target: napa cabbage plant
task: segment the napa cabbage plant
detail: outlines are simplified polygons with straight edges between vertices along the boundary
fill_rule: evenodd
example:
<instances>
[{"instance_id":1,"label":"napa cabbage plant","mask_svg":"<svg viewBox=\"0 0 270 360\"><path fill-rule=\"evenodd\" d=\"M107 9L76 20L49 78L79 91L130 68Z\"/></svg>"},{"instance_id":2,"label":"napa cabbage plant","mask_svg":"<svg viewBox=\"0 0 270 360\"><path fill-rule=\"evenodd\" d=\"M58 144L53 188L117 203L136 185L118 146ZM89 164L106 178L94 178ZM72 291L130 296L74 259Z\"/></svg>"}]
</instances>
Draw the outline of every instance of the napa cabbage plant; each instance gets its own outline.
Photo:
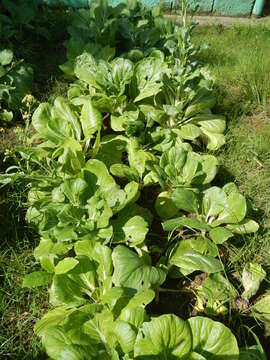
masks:
<instances>
[{"instance_id":1,"label":"napa cabbage plant","mask_svg":"<svg viewBox=\"0 0 270 360\"><path fill-rule=\"evenodd\" d=\"M72 36L66 45L68 61L61 69L74 80L68 91L68 99L57 97L53 104L41 103L31 119L35 134L16 150L14 157L17 163L1 176L1 184L10 186L19 180L28 190L26 219L38 230L40 242L34 251L35 259L40 262L42 270L28 274L23 281L23 287L48 286L51 308L35 326L35 332L40 337L49 357L53 359L190 359L237 360L261 351L258 347L239 350L237 341L231 330L221 323L202 316L190 317L192 309L185 305L186 320L172 314L151 317L151 306L159 301L159 296L164 292L177 294L177 301L186 303L185 293L191 294L195 312L213 316L226 315L234 303L239 313L245 310L237 308L237 301L246 304L257 320L268 324L267 305L268 295L249 304L250 299L255 295L264 279L265 271L256 263L247 264L240 279L233 279L222 256L226 242L240 235L252 234L258 230L258 224L249 218L246 199L232 182L219 187L213 183L219 167L215 155L205 153L204 149L216 150L224 144L225 118L211 113L215 103L211 75L196 60L196 50L190 41L192 28L172 26L163 19L158 9L146 12L136 1L112 8L104 0L92 5L89 11L79 11L69 32ZM169 289L171 283L178 288Z\"/></svg>"}]
</instances>

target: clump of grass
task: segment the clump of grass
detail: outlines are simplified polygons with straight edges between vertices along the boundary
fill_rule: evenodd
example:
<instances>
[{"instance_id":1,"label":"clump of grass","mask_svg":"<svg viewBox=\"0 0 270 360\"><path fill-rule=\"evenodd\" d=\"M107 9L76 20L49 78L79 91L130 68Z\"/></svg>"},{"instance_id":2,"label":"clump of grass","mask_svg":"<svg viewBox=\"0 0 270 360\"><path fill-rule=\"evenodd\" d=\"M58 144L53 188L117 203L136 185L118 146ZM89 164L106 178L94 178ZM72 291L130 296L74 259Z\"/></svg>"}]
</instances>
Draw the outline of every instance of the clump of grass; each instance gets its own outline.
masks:
<instances>
[{"instance_id":1,"label":"clump of grass","mask_svg":"<svg viewBox=\"0 0 270 360\"><path fill-rule=\"evenodd\" d=\"M242 25L236 25L231 28L226 28L221 25L208 27L197 26L194 36L194 40L201 48L200 58L203 62L208 64L217 81L216 89L218 101L218 108L221 112L225 112L229 118L233 118L243 113L248 113L254 110L258 106L262 106L266 107L270 96L270 45L269 41L270 29L265 25L252 26Z\"/></svg>"},{"instance_id":2,"label":"clump of grass","mask_svg":"<svg viewBox=\"0 0 270 360\"><path fill-rule=\"evenodd\" d=\"M243 95L247 103L253 106L266 106L270 95L270 62L269 53L265 53L264 49L257 46L245 57L239 61L239 71L236 78L236 81L239 81L239 85L243 91ZM257 53L255 57L253 56L254 52Z\"/></svg>"},{"instance_id":3,"label":"clump of grass","mask_svg":"<svg viewBox=\"0 0 270 360\"><path fill-rule=\"evenodd\" d=\"M230 124L227 134L227 142L220 154L220 159L222 163L236 178L241 190L252 200L255 207L263 212L263 220L269 222L270 227L270 189L269 185L270 163L270 125L268 112L261 111L256 114L245 117L238 121Z\"/></svg>"},{"instance_id":4,"label":"clump of grass","mask_svg":"<svg viewBox=\"0 0 270 360\"><path fill-rule=\"evenodd\" d=\"M22 283L23 279L26 274L39 268L33 260L33 242L26 237L13 243L7 244L2 244L0 251L0 315L0 359L45 359L39 339L33 334L33 328L36 321L40 318L47 308L47 296L45 290L40 288L34 290L22 289Z\"/></svg>"}]
</instances>

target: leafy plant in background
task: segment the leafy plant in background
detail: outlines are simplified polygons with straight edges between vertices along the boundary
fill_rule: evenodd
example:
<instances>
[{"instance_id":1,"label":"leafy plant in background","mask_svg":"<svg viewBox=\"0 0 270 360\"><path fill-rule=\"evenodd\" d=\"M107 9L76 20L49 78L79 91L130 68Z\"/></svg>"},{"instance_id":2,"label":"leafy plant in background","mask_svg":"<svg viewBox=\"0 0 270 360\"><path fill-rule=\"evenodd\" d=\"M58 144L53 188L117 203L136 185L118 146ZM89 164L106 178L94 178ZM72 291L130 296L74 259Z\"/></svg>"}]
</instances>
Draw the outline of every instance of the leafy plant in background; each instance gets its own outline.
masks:
<instances>
[{"instance_id":1,"label":"leafy plant in background","mask_svg":"<svg viewBox=\"0 0 270 360\"><path fill-rule=\"evenodd\" d=\"M14 55L12 51L8 49L2 49L0 52L0 120L6 122L10 122L13 118L14 112L18 112L20 108L22 101L24 97L29 91L32 84L33 72L31 68L25 64L23 60L16 61L14 58Z\"/></svg>"},{"instance_id":2,"label":"leafy plant in background","mask_svg":"<svg viewBox=\"0 0 270 360\"><path fill-rule=\"evenodd\" d=\"M0 38L2 43L9 47L14 45L14 40L19 41L23 41L24 31L32 31L46 38L50 35L49 34L46 28L41 26L40 25L37 20L39 7L37 1L29 0L18 0L20 1L2 0L0 6Z\"/></svg>"},{"instance_id":3,"label":"leafy plant in background","mask_svg":"<svg viewBox=\"0 0 270 360\"><path fill-rule=\"evenodd\" d=\"M35 326L36 333L40 336L49 356L54 359L178 359L240 359L246 357L262 358L264 352L257 343L255 347L240 349L232 332L221 323L202 316L190 317L192 310L212 316L226 315L234 303L239 316L253 316L268 326L267 293L260 299L254 298L265 276L264 270L256 263L247 264L240 280L233 279L222 254L228 240L258 231L258 223L248 218L246 201L232 182L221 187L212 185L218 169L218 161L213 155L203 153L203 143L210 150L215 150L224 144L225 119L210 112L214 104L211 75L194 60L196 53L190 39L190 29L185 22L182 28L166 23L157 8L150 13L137 4L122 5L114 9L102 1L91 6L90 13L79 12L79 16L86 16L86 22L72 26L72 37L66 48L78 46L64 69L76 81L71 84L67 99L58 97L53 104L43 103L35 111L32 121L36 133L13 155L17 163L1 176L1 184L24 183L29 189L26 219L39 231L41 240L33 255L41 263L42 271L31 273L25 278L23 286L32 287L50 284L50 302L53 308ZM159 299L159 293L179 290L179 300L185 291L192 294L193 309L186 307L187 321L175 315L150 316L146 308ZM123 35L130 36L130 48L122 50ZM152 41L149 52L143 44L147 45L157 29L159 33L158 41ZM86 38L83 45L76 39L83 31ZM167 289L173 278L176 289ZM97 45L102 40L104 54ZM156 23L162 24L162 33ZM199 273L201 282L196 282Z\"/></svg>"}]
</instances>

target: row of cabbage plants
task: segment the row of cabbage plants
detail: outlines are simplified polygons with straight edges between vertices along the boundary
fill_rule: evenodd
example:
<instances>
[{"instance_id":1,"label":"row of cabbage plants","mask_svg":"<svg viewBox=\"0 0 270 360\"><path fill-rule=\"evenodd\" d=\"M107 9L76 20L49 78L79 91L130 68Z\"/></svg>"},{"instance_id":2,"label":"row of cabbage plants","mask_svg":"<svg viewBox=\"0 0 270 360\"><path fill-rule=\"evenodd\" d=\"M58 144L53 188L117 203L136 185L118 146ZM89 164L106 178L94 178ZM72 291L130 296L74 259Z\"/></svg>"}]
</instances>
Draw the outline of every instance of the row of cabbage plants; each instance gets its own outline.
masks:
<instances>
[{"instance_id":1,"label":"row of cabbage plants","mask_svg":"<svg viewBox=\"0 0 270 360\"><path fill-rule=\"evenodd\" d=\"M209 71L196 60L197 51L191 41L192 25L187 24L185 13L182 26L167 21L157 7L149 11L133 0L112 8L103 0L93 4L89 10L75 11L73 23L69 28L70 38L66 44L68 61L60 67L71 82L66 96L56 98L53 104L41 103L33 115L32 123L35 133L25 144L15 150L16 166L12 166L0 180L5 185L20 181L29 189L26 218L39 231L40 243L33 253L43 270L31 273L25 278L23 286L32 287L48 285L51 308L35 327L36 334L41 337L48 356L53 359L225 359L262 359L265 355L259 342L251 347L240 347L233 332L223 324L229 316L233 305L240 316L251 317L267 324L268 295L251 302L266 274L259 264L250 263L246 265L241 279L231 280L227 267L225 252L226 243L258 231L258 224L247 216L247 201L233 182L217 186L215 179L220 165L213 153L225 143L225 117L213 113L215 98L213 91L213 80ZM179 309L188 292L191 300L180 317L174 314L166 314L160 307L160 316L151 310L164 293L177 295Z\"/></svg>"}]
</instances>

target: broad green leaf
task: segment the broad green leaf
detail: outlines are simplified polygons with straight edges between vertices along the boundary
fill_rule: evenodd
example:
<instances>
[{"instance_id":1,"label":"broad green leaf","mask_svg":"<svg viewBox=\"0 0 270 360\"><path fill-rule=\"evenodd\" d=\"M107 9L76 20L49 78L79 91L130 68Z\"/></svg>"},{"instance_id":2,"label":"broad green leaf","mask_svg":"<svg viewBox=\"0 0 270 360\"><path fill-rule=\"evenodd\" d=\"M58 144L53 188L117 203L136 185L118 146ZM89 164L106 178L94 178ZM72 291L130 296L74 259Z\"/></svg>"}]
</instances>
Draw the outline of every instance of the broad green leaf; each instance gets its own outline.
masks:
<instances>
[{"instance_id":1,"label":"broad green leaf","mask_svg":"<svg viewBox=\"0 0 270 360\"><path fill-rule=\"evenodd\" d=\"M226 207L226 203L227 199L226 194L223 190L217 187L212 187L204 192L203 203L203 209L207 219L211 220L211 218L215 217L221 213Z\"/></svg>"},{"instance_id":2,"label":"broad green leaf","mask_svg":"<svg viewBox=\"0 0 270 360\"><path fill-rule=\"evenodd\" d=\"M133 75L133 64L130 60L122 58L117 58L111 62L111 72L112 80L115 86L119 89L119 93L117 94L121 95L124 93L126 85L129 83Z\"/></svg>"},{"instance_id":3,"label":"broad green leaf","mask_svg":"<svg viewBox=\"0 0 270 360\"><path fill-rule=\"evenodd\" d=\"M178 209L183 210L189 212L196 213L198 209L198 201L196 196L194 192L191 190L183 188L177 188L172 194L172 200Z\"/></svg>"},{"instance_id":4,"label":"broad green leaf","mask_svg":"<svg viewBox=\"0 0 270 360\"><path fill-rule=\"evenodd\" d=\"M1 108L0 113L0 120L7 122L8 122L12 121L13 117L13 115L12 111L9 111L5 109L2 110Z\"/></svg>"},{"instance_id":5,"label":"broad green leaf","mask_svg":"<svg viewBox=\"0 0 270 360\"><path fill-rule=\"evenodd\" d=\"M174 203L171 198L171 194L168 192L163 192L158 195L158 196L155 202L155 209L160 218L165 219L171 218L177 215L179 211L175 204Z\"/></svg>"},{"instance_id":6,"label":"broad green leaf","mask_svg":"<svg viewBox=\"0 0 270 360\"><path fill-rule=\"evenodd\" d=\"M58 242L69 242L78 238L77 234L74 230L72 226L65 226L60 228L59 226L58 226L53 229L53 233Z\"/></svg>"},{"instance_id":7,"label":"broad green leaf","mask_svg":"<svg viewBox=\"0 0 270 360\"><path fill-rule=\"evenodd\" d=\"M124 164L113 164L110 168L110 172L115 176L121 178L126 178L130 181L135 181L139 182L139 175L136 169L135 168L131 168L128 166Z\"/></svg>"},{"instance_id":8,"label":"broad green leaf","mask_svg":"<svg viewBox=\"0 0 270 360\"><path fill-rule=\"evenodd\" d=\"M195 98L191 104L186 108L185 113L185 119L187 119L193 117L198 114L202 113L205 110L211 109L215 104L216 100L214 94L207 89L205 88L200 88Z\"/></svg>"},{"instance_id":9,"label":"broad green leaf","mask_svg":"<svg viewBox=\"0 0 270 360\"><path fill-rule=\"evenodd\" d=\"M115 185L115 182L112 176L110 175L108 170L104 163L100 161L95 159L92 159L87 161L86 165L86 169L95 175L96 175L97 179L98 179L97 184L98 185L102 187L110 186Z\"/></svg>"},{"instance_id":10,"label":"broad green leaf","mask_svg":"<svg viewBox=\"0 0 270 360\"><path fill-rule=\"evenodd\" d=\"M207 360L205 357L197 353L193 352L189 355L189 360Z\"/></svg>"},{"instance_id":11,"label":"broad green leaf","mask_svg":"<svg viewBox=\"0 0 270 360\"><path fill-rule=\"evenodd\" d=\"M171 231L185 227L192 230L193 229L198 230L203 232L212 230L211 229L211 227L205 223L199 221L199 220L191 218L184 216L178 218L172 219L166 221L162 224L164 231Z\"/></svg>"},{"instance_id":12,"label":"broad green leaf","mask_svg":"<svg viewBox=\"0 0 270 360\"><path fill-rule=\"evenodd\" d=\"M35 324L34 330L36 334L36 335L41 336L50 328L52 328L60 324L68 317L72 310L69 310L64 307L58 307L48 312Z\"/></svg>"},{"instance_id":13,"label":"broad green leaf","mask_svg":"<svg viewBox=\"0 0 270 360\"><path fill-rule=\"evenodd\" d=\"M200 271L210 273L214 273L222 271L223 267L221 262L213 257L212 256L204 255L197 250L193 250L192 246L188 244L188 239L187 242L180 241L180 242L175 251L169 260L169 264L179 267L181 272L186 276L194 271Z\"/></svg>"},{"instance_id":14,"label":"broad green leaf","mask_svg":"<svg viewBox=\"0 0 270 360\"><path fill-rule=\"evenodd\" d=\"M180 135L183 139L188 140L193 140L200 136L201 135L201 131L200 128L192 124L182 125L180 132Z\"/></svg>"},{"instance_id":15,"label":"broad green leaf","mask_svg":"<svg viewBox=\"0 0 270 360\"><path fill-rule=\"evenodd\" d=\"M207 255L215 257L218 255L218 249L216 245L210 240L207 238L202 236L198 236L190 239L185 240L181 240L178 245L178 251L185 252L185 251L194 250L204 255Z\"/></svg>"},{"instance_id":16,"label":"broad green leaf","mask_svg":"<svg viewBox=\"0 0 270 360\"><path fill-rule=\"evenodd\" d=\"M98 154L96 155L96 159L102 161L109 169L111 165L121 163L122 161L122 155L126 148L126 140L124 136L107 135L107 136L102 137L102 139L100 143L99 150ZM114 154L113 156L111 155Z\"/></svg>"},{"instance_id":17,"label":"broad green leaf","mask_svg":"<svg viewBox=\"0 0 270 360\"><path fill-rule=\"evenodd\" d=\"M113 282L116 286L120 286L129 287L137 290L157 287L165 281L166 275L165 271L161 269L152 266L150 262L139 256L133 251L122 245L118 245L113 251L112 258L114 267Z\"/></svg>"},{"instance_id":18,"label":"broad green leaf","mask_svg":"<svg viewBox=\"0 0 270 360\"><path fill-rule=\"evenodd\" d=\"M94 318L90 320L84 324L84 332L90 337L90 341L95 344L99 344L105 350L110 353L114 346L116 342L116 338L114 334L114 323L113 314L108 310L104 310L103 312L95 314Z\"/></svg>"},{"instance_id":19,"label":"broad green leaf","mask_svg":"<svg viewBox=\"0 0 270 360\"><path fill-rule=\"evenodd\" d=\"M148 359L171 360L188 358L192 344L192 340L190 328L186 322L175 315L164 315L154 318L149 322L145 322L139 332L135 343L134 354L136 359Z\"/></svg>"},{"instance_id":20,"label":"broad green leaf","mask_svg":"<svg viewBox=\"0 0 270 360\"><path fill-rule=\"evenodd\" d=\"M68 272L73 269L73 268L79 264L79 261L74 258L70 258L70 257L62 260L56 265L55 270L55 274L60 275L60 274L64 274Z\"/></svg>"},{"instance_id":21,"label":"broad green leaf","mask_svg":"<svg viewBox=\"0 0 270 360\"><path fill-rule=\"evenodd\" d=\"M9 65L12 61L13 57L13 52L11 50L7 49L4 49L0 51L0 64L3 66Z\"/></svg>"},{"instance_id":22,"label":"broad green leaf","mask_svg":"<svg viewBox=\"0 0 270 360\"><path fill-rule=\"evenodd\" d=\"M52 279L52 275L46 272L33 272L31 273L26 275L23 281L22 287L25 287L32 288L40 286L49 284Z\"/></svg>"},{"instance_id":23,"label":"broad green leaf","mask_svg":"<svg viewBox=\"0 0 270 360\"><path fill-rule=\"evenodd\" d=\"M253 316L263 322L268 330L270 329L270 295L267 293L250 308Z\"/></svg>"},{"instance_id":24,"label":"broad green leaf","mask_svg":"<svg viewBox=\"0 0 270 360\"><path fill-rule=\"evenodd\" d=\"M113 269L112 262L112 250L107 246L96 243L90 240L83 240L75 242L74 248L76 255L81 256L86 256L93 260L97 263L97 267L96 271L98 275L100 281L104 283L109 280L112 274Z\"/></svg>"},{"instance_id":25,"label":"broad green leaf","mask_svg":"<svg viewBox=\"0 0 270 360\"><path fill-rule=\"evenodd\" d=\"M78 178L74 178L76 179L68 179L64 181L63 190L64 193L71 203L72 204L76 206L80 206L82 203L83 197L83 193L87 190L88 186L87 182L82 179Z\"/></svg>"},{"instance_id":26,"label":"broad green leaf","mask_svg":"<svg viewBox=\"0 0 270 360\"><path fill-rule=\"evenodd\" d=\"M228 240L229 238L233 237L233 233L228 229L221 227L217 227L215 228L210 230L209 234L211 239L217 244L221 244Z\"/></svg>"},{"instance_id":27,"label":"broad green leaf","mask_svg":"<svg viewBox=\"0 0 270 360\"><path fill-rule=\"evenodd\" d=\"M244 218L246 214L247 209L246 200L244 196L239 193L230 193L227 198L225 207L221 213L220 211L217 221L217 223L229 223L236 224L242 221Z\"/></svg>"},{"instance_id":28,"label":"broad green leaf","mask_svg":"<svg viewBox=\"0 0 270 360\"><path fill-rule=\"evenodd\" d=\"M114 332L117 338L124 353L129 353L133 351L136 338L137 335L133 328L129 323L119 320L115 322L114 331Z\"/></svg>"},{"instance_id":29,"label":"broad green leaf","mask_svg":"<svg viewBox=\"0 0 270 360\"><path fill-rule=\"evenodd\" d=\"M98 353L92 344L76 344L76 342L73 342L72 336L68 334L60 327L49 328L43 335L42 340L43 345L46 349L47 353L51 359L60 360L68 360L66 359L75 360L82 360L88 357L89 352L95 356Z\"/></svg>"},{"instance_id":30,"label":"broad green leaf","mask_svg":"<svg viewBox=\"0 0 270 360\"><path fill-rule=\"evenodd\" d=\"M242 298L247 299L251 298L252 296L256 294L262 281L263 281L266 275L266 273L263 269L261 265L256 263L247 263L244 268L243 270L242 277L242 283L245 290L242 295Z\"/></svg>"},{"instance_id":31,"label":"broad green leaf","mask_svg":"<svg viewBox=\"0 0 270 360\"><path fill-rule=\"evenodd\" d=\"M222 134L225 132L226 128L226 120L224 116L208 113L210 114L201 114L193 118L193 122L197 124L207 131L218 134Z\"/></svg>"},{"instance_id":32,"label":"broad green leaf","mask_svg":"<svg viewBox=\"0 0 270 360\"><path fill-rule=\"evenodd\" d=\"M80 141L81 135L81 128L77 114L73 111L68 101L61 97L57 97L54 102L54 110L55 114L53 115L57 118L59 118L64 122L69 122L74 132L76 140Z\"/></svg>"},{"instance_id":33,"label":"broad green leaf","mask_svg":"<svg viewBox=\"0 0 270 360\"><path fill-rule=\"evenodd\" d=\"M193 351L203 356L208 360L238 360L239 356L239 351L236 339L232 333L227 327L220 323L204 317L197 316L187 320L191 328L193 341L192 348Z\"/></svg>"},{"instance_id":34,"label":"broad green leaf","mask_svg":"<svg viewBox=\"0 0 270 360\"><path fill-rule=\"evenodd\" d=\"M226 306L228 303L229 307L231 303L238 295L238 293L227 279L219 273L214 273L205 278L202 284L197 290L197 299L200 311L204 310L207 314L211 315L215 315L226 314L228 310Z\"/></svg>"},{"instance_id":35,"label":"broad green leaf","mask_svg":"<svg viewBox=\"0 0 270 360\"><path fill-rule=\"evenodd\" d=\"M91 139L92 135L96 132L100 131L101 127L102 127L103 119L102 115L94 106L91 100L89 99L85 100L82 109L80 118L82 126L83 133L86 140L87 140Z\"/></svg>"},{"instance_id":36,"label":"broad green leaf","mask_svg":"<svg viewBox=\"0 0 270 360\"><path fill-rule=\"evenodd\" d=\"M134 82L136 81L137 92L137 96L135 97L134 102L138 102L146 98L156 95L160 90L162 85L161 80L163 75L167 70L167 64L161 60L156 58L145 58L138 63L135 69L135 77L133 81Z\"/></svg>"},{"instance_id":37,"label":"broad green leaf","mask_svg":"<svg viewBox=\"0 0 270 360\"><path fill-rule=\"evenodd\" d=\"M52 121L54 118L54 114L53 107L47 103L41 103L35 111L32 118L32 122L34 127L39 134L44 138L51 141L56 144L60 142L65 138L71 137L71 133L69 128L66 124L64 125L61 118L61 122L56 118L52 128L51 125Z\"/></svg>"},{"instance_id":38,"label":"broad green leaf","mask_svg":"<svg viewBox=\"0 0 270 360\"><path fill-rule=\"evenodd\" d=\"M201 156L202 160L202 167L203 175L197 177L194 182L197 183L202 177L203 183L203 184L207 184L211 182L215 177L217 173L218 167L218 162L217 158L211 155L203 155Z\"/></svg>"},{"instance_id":39,"label":"broad green leaf","mask_svg":"<svg viewBox=\"0 0 270 360\"><path fill-rule=\"evenodd\" d=\"M143 242L145 238L148 231L150 221L149 220L149 214L147 210L142 208L135 204L131 203L120 211L116 219L111 222L113 227L114 237L113 242L118 243L126 242L131 246L137 245Z\"/></svg>"},{"instance_id":40,"label":"broad green leaf","mask_svg":"<svg viewBox=\"0 0 270 360\"><path fill-rule=\"evenodd\" d=\"M97 65L95 60L91 54L87 53L84 53L76 58L74 71L76 76L81 80L84 81L90 85L95 85L96 83L95 79L96 77L97 69Z\"/></svg>"},{"instance_id":41,"label":"broad green leaf","mask_svg":"<svg viewBox=\"0 0 270 360\"><path fill-rule=\"evenodd\" d=\"M217 133L213 133L204 129L202 131L207 140L207 149L212 151L216 151L217 150L225 144L226 140L224 135L222 134Z\"/></svg>"},{"instance_id":42,"label":"broad green leaf","mask_svg":"<svg viewBox=\"0 0 270 360\"><path fill-rule=\"evenodd\" d=\"M145 166L147 158L144 150L142 150L137 140L135 139L131 139L127 145L128 158L130 166L130 167L135 169L138 173L141 179L145 170Z\"/></svg>"},{"instance_id":43,"label":"broad green leaf","mask_svg":"<svg viewBox=\"0 0 270 360\"><path fill-rule=\"evenodd\" d=\"M148 223L140 216L135 216L130 219L126 221L122 228L123 231L125 235L125 240L129 243L136 245L137 245L143 242L145 238L148 231ZM115 235L117 236L117 231Z\"/></svg>"},{"instance_id":44,"label":"broad green leaf","mask_svg":"<svg viewBox=\"0 0 270 360\"><path fill-rule=\"evenodd\" d=\"M62 146L57 148L53 154L52 153L52 158L57 158L58 156L58 163L62 165L62 171L69 174L77 174L84 167L85 163L85 158L82 151L82 148L79 142L72 138L68 138L70 139L64 139L60 142L62 142Z\"/></svg>"},{"instance_id":45,"label":"broad green leaf","mask_svg":"<svg viewBox=\"0 0 270 360\"><path fill-rule=\"evenodd\" d=\"M244 220L238 224L228 224L226 227L231 231L237 234L247 234L254 233L258 231L259 227L258 223L253 220L250 220L246 219Z\"/></svg>"},{"instance_id":46,"label":"broad green leaf","mask_svg":"<svg viewBox=\"0 0 270 360\"><path fill-rule=\"evenodd\" d=\"M121 311L119 318L120 319L138 328L142 325L144 321L148 320L148 318L145 309L146 305L147 305L153 301L155 297L155 293L153 290L149 289L145 289L143 290L138 292L130 298L129 302L126 305Z\"/></svg>"}]
</instances>

